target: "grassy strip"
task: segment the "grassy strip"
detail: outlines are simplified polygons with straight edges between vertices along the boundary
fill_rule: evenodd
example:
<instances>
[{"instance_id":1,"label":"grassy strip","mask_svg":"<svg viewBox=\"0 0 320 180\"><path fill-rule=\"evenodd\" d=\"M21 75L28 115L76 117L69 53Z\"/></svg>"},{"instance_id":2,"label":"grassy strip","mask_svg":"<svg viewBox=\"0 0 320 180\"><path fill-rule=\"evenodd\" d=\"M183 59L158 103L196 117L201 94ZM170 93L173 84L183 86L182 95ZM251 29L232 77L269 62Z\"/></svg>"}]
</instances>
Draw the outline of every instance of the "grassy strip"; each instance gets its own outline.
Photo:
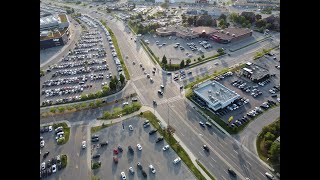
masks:
<instances>
[{"instance_id":1,"label":"grassy strip","mask_svg":"<svg viewBox=\"0 0 320 180\"><path fill-rule=\"evenodd\" d=\"M100 126L91 127L91 134L93 134L101 130L102 129L109 127L117 123L105 124L104 123Z\"/></svg>"},{"instance_id":2,"label":"grassy strip","mask_svg":"<svg viewBox=\"0 0 320 180\"><path fill-rule=\"evenodd\" d=\"M140 43L145 51L146 51L149 56L154 63L158 63L159 65L159 62L157 61L155 56L151 50L145 43L145 41L144 43L141 39L140 42Z\"/></svg>"},{"instance_id":3,"label":"grassy strip","mask_svg":"<svg viewBox=\"0 0 320 180\"><path fill-rule=\"evenodd\" d=\"M270 52L274 49L278 47L279 46L274 46L274 47L267 49L262 49L262 51L261 52L257 52L254 57L253 59L256 60L260 58L266 54Z\"/></svg>"},{"instance_id":4,"label":"grassy strip","mask_svg":"<svg viewBox=\"0 0 320 180\"><path fill-rule=\"evenodd\" d=\"M189 66L189 68L196 67L194 66L200 65L213 60L217 59L221 56L225 54L226 53L221 53L223 54L217 54L213 56L208 57L201 61L194 63L193 64Z\"/></svg>"},{"instance_id":5,"label":"grassy strip","mask_svg":"<svg viewBox=\"0 0 320 180\"><path fill-rule=\"evenodd\" d=\"M127 96L124 98L119 99L109 102L102 103L102 100L98 99L94 102L86 103L71 105L56 107L52 107L49 112L44 112L40 114L41 117L45 117L57 115L72 113L79 111L101 107L114 104L114 103L121 102L129 98L129 97L133 97L137 95L138 94L134 93Z\"/></svg>"},{"instance_id":6,"label":"grassy strip","mask_svg":"<svg viewBox=\"0 0 320 180\"><path fill-rule=\"evenodd\" d=\"M62 168L65 168L67 166L68 160L67 155L63 154L61 156L61 164Z\"/></svg>"},{"instance_id":7,"label":"grassy strip","mask_svg":"<svg viewBox=\"0 0 320 180\"><path fill-rule=\"evenodd\" d=\"M249 46L259 42L260 42L264 41L268 38L272 36L268 36L264 38L253 42L243 46L239 48L232 50L233 49L228 49L231 51L229 52L234 52Z\"/></svg>"},{"instance_id":8,"label":"grassy strip","mask_svg":"<svg viewBox=\"0 0 320 180\"><path fill-rule=\"evenodd\" d=\"M196 160L197 164L203 169L203 172L204 170L206 174L213 180L215 180L214 176L201 164L198 160Z\"/></svg>"},{"instance_id":9,"label":"grassy strip","mask_svg":"<svg viewBox=\"0 0 320 180\"><path fill-rule=\"evenodd\" d=\"M229 71L234 72L244 67L245 65L246 64L242 64L237 67L231 68L225 68L218 72L215 72L211 75L205 76L204 78L196 80L196 81L190 83L184 87L185 89L193 87L193 86L206 80L215 78L215 77L220 75Z\"/></svg>"},{"instance_id":10,"label":"grassy strip","mask_svg":"<svg viewBox=\"0 0 320 180\"><path fill-rule=\"evenodd\" d=\"M92 180L100 180L100 178L96 176L92 176Z\"/></svg>"},{"instance_id":11,"label":"grassy strip","mask_svg":"<svg viewBox=\"0 0 320 180\"><path fill-rule=\"evenodd\" d=\"M195 166L192 162L189 156L172 135L172 134L165 130L162 130L159 124L160 121L158 120L152 112L148 111L141 113L140 116L147 119L148 119L153 126L153 127L157 129L159 133L163 136L166 141L170 146L178 155L184 162L197 178L197 179L201 180L205 180L206 179L201 173Z\"/></svg>"},{"instance_id":12,"label":"grassy strip","mask_svg":"<svg viewBox=\"0 0 320 180\"><path fill-rule=\"evenodd\" d=\"M108 111L106 111L104 112L102 117L98 117L97 120L105 120L117 118L122 116L123 115L127 115L135 112L140 110L141 106L141 103L137 102L135 102L131 104L133 105L126 105L123 109L120 107L118 107L114 108L113 112L111 113Z\"/></svg>"},{"instance_id":13,"label":"grassy strip","mask_svg":"<svg viewBox=\"0 0 320 180\"><path fill-rule=\"evenodd\" d=\"M131 30L134 35L137 35L137 29L133 27L132 26L129 22L128 25L128 26L130 30Z\"/></svg>"},{"instance_id":14,"label":"grassy strip","mask_svg":"<svg viewBox=\"0 0 320 180\"><path fill-rule=\"evenodd\" d=\"M112 39L113 44L116 50L116 52L120 61L120 62L123 67L123 71L124 69L125 76L127 80L130 80L130 76L127 68L124 62L119 46L116 38L114 34L110 28L106 25L106 22L101 20L101 22L106 28L109 32Z\"/></svg>"}]
</instances>

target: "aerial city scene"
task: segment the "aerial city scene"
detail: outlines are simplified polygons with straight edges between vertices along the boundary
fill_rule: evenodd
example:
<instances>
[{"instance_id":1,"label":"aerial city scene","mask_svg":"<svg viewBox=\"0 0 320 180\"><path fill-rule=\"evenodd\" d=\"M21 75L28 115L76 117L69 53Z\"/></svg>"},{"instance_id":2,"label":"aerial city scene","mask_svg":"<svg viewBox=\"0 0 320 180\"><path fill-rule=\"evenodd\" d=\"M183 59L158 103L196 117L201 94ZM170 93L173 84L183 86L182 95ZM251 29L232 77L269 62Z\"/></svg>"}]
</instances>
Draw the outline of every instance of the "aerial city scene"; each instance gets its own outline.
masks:
<instances>
[{"instance_id":1,"label":"aerial city scene","mask_svg":"<svg viewBox=\"0 0 320 180\"><path fill-rule=\"evenodd\" d=\"M61 180L132 180L137 179L164 180L257 180L280 179L280 0L40 0L40 179Z\"/></svg>"}]
</instances>

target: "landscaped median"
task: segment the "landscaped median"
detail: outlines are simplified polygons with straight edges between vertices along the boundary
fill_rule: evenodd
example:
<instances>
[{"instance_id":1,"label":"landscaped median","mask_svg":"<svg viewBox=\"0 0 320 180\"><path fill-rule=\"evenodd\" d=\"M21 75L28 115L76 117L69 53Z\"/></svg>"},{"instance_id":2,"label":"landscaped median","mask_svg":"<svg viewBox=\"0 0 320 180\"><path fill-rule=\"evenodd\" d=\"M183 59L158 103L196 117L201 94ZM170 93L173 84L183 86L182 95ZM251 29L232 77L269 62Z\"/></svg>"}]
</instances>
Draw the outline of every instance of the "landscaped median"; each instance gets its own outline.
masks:
<instances>
[{"instance_id":1,"label":"landscaped median","mask_svg":"<svg viewBox=\"0 0 320 180\"><path fill-rule=\"evenodd\" d=\"M107 101L103 101L100 99L95 100L88 103L84 102L80 104L81 103L73 104L75 105L70 105L55 107L50 108L49 112L44 112L39 115L42 117L46 117L51 116L64 114L71 113L84 110L98 108L104 106L111 105L115 103L121 102L129 98L129 97L133 97L137 95L138 94L134 93L123 98L108 102Z\"/></svg>"},{"instance_id":2,"label":"landscaped median","mask_svg":"<svg viewBox=\"0 0 320 180\"><path fill-rule=\"evenodd\" d=\"M230 49L229 48L230 52L234 52L244 48L250 46L259 42L262 42L266 40L272 36L268 36L266 37L261 39L248 44L236 49Z\"/></svg>"},{"instance_id":3,"label":"landscaped median","mask_svg":"<svg viewBox=\"0 0 320 180\"><path fill-rule=\"evenodd\" d=\"M127 80L130 80L130 76L127 68L124 62L120 49L118 45L117 39L116 38L112 30L107 26L105 21L101 20L101 22L106 28L110 34L114 46L119 59L122 66L122 68L124 71L125 76Z\"/></svg>"},{"instance_id":4,"label":"landscaped median","mask_svg":"<svg viewBox=\"0 0 320 180\"><path fill-rule=\"evenodd\" d=\"M106 111L104 112L102 117L101 117L96 118L99 120L105 120L117 118L123 116L123 115L127 115L140 110L141 106L141 103L137 102L133 102L132 105L125 105L123 108L119 107L114 108L113 112L111 113L108 111Z\"/></svg>"},{"instance_id":5,"label":"landscaped median","mask_svg":"<svg viewBox=\"0 0 320 180\"><path fill-rule=\"evenodd\" d=\"M196 160L197 164L203 169L203 172L204 170L206 174L213 180L215 180L214 176L201 164L198 160Z\"/></svg>"},{"instance_id":6,"label":"landscaped median","mask_svg":"<svg viewBox=\"0 0 320 180\"><path fill-rule=\"evenodd\" d=\"M274 46L274 47L267 49L262 49L262 51L260 52L256 52L256 53L253 59L256 60L260 58L266 54L270 52L274 49L280 46Z\"/></svg>"},{"instance_id":7,"label":"landscaped median","mask_svg":"<svg viewBox=\"0 0 320 180\"><path fill-rule=\"evenodd\" d=\"M192 162L189 156L186 152L176 140L171 133L166 130L164 130L160 127L159 122L160 122L152 112L148 111L147 111L140 114L140 117L148 119L149 121L153 126L153 127L157 129L158 131L164 138L169 145L178 155L181 159L188 167L196 177L196 178L200 180L204 180L206 179L196 167Z\"/></svg>"},{"instance_id":8,"label":"landscaped median","mask_svg":"<svg viewBox=\"0 0 320 180\"><path fill-rule=\"evenodd\" d=\"M104 124L104 122L102 125L98 126L91 127L91 134L93 134L101 130L102 129L109 127L117 123Z\"/></svg>"},{"instance_id":9,"label":"landscaped median","mask_svg":"<svg viewBox=\"0 0 320 180\"><path fill-rule=\"evenodd\" d=\"M55 129L61 126L63 129L64 134L63 137L65 138L60 138L57 140L57 144L60 145L62 145L68 142L70 134L70 127L67 127L69 126L65 123L59 123L51 125L53 126L53 129Z\"/></svg>"}]
</instances>

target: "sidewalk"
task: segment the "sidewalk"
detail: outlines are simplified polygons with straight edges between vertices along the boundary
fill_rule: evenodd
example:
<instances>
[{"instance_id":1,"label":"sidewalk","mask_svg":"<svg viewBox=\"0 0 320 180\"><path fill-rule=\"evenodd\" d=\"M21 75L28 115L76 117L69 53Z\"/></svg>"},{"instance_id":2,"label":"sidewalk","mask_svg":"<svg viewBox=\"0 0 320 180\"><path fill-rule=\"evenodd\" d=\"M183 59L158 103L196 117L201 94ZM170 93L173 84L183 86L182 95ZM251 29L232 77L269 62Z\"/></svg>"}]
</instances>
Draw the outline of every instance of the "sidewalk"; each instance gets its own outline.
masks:
<instances>
[{"instance_id":1,"label":"sidewalk","mask_svg":"<svg viewBox=\"0 0 320 180\"><path fill-rule=\"evenodd\" d=\"M40 124L40 126L46 126L55 124L60 123L66 123L69 128L71 127L71 123L69 121L65 120L61 121L58 121L47 123Z\"/></svg>"}]
</instances>

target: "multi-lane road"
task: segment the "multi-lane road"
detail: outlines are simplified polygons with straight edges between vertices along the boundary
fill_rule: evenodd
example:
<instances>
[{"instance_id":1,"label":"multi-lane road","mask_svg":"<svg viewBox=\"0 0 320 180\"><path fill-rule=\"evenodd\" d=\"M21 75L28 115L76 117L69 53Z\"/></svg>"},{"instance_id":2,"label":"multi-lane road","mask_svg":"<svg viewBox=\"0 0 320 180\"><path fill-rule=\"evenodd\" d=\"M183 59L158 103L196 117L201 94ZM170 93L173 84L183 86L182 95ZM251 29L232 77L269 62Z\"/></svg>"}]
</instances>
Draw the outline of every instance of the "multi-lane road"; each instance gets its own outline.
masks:
<instances>
[{"instance_id":1,"label":"multi-lane road","mask_svg":"<svg viewBox=\"0 0 320 180\"><path fill-rule=\"evenodd\" d=\"M179 83L172 81L172 78L160 69L159 65L153 63L143 49L140 44L131 40L132 34L128 32L123 22L119 21L115 18L111 20L109 15L101 15L83 7L73 8L83 13L88 14L95 18L106 20L107 24L113 31L118 41L123 57L128 56L125 62L131 76L130 86L127 88L132 88L138 95L140 100L144 106L148 106L153 107L152 101L156 100L158 104L155 109L164 120L169 120L171 125L176 129L176 134L192 152L206 167L217 179L233 179L226 170L230 167L236 171L240 179L244 179L248 177L251 179L266 179L264 173L269 171L267 166L259 160L255 154L242 147L240 143L230 136L222 133L215 127L209 128L202 128L198 125L200 120L205 121L185 98L179 87ZM240 56L235 53L230 56L226 56L219 59L221 66L214 66L212 61L199 66L189 69L189 71L193 71L193 75L198 75L209 72L209 74L219 69L250 60L254 54L260 47ZM142 63L144 67L154 80L154 83L151 83L142 70L138 63ZM162 83L165 87L163 96L159 96L157 92L160 88ZM210 153L206 153L202 148L205 143L210 149ZM154 76L151 71L154 66L158 69ZM78 116L73 118L83 120L86 116ZM270 43L266 42L262 45L270 47ZM135 65L132 64L135 60ZM237 52L240 54L243 52ZM94 114L94 111L90 113Z\"/></svg>"}]
</instances>

